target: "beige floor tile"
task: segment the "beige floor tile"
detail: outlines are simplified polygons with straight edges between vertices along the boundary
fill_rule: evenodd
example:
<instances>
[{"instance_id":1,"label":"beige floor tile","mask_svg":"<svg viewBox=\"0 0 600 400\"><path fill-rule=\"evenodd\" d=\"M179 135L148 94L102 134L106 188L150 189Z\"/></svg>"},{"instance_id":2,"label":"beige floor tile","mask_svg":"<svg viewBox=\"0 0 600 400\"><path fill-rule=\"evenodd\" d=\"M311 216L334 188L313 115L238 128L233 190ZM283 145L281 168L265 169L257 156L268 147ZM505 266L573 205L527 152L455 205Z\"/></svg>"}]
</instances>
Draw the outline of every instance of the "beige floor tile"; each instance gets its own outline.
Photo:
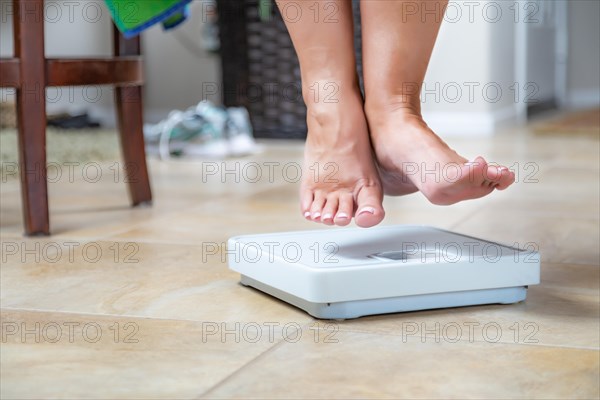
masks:
<instances>
[{"instance_id":1,"label":"beige floor tile","mask_svg":"<svg viewBox=\"0 0 600 400\"><path fill-rule=\"evenodd\" d=\"M98 323L106 333L100 343L76 342L37 343L11 336L1 341L1 396L5 398L147 398L230 397L277 398L449 398L598 398L599 367L600 175L598 139L533 134L523 127L488 138L449 138L449 144L470 159L480 155L518 170L519 183L491 196L446 207L431 206L420 194L384 200L387 214L384 224L426 224L506 244L537 245L542 255L542 285L530 287L527 302L511 305L494 305L377 316L348 321L316 321L302 311L238 283L240 277L227 269L223 253L225 241L233 235L312 229L337 229L305 221L299 213L297 172L304 150L301 142L263 142L263 152L255 156L222 161L149 160L154 196L153 207L130 209L126 183L110 163L101 164L102 179L94 183L77 168L74 182L65 175L49 185L52 238L23 238L19 182L2 182L0 189L0 295L2 322L39 323L78 321ZM111 327L117 321L122 330L127 321L139 325L139 343L113 343ZM234 335L257 326L262 334L257 344ZM202 331L215 328L231 332L223 339L218 331L204 343ZM282 334L301 326L302 339L297 343ZM338 343L324 343L325 337L333 332ZM276 340L266 340L272 326ZM103 256L94 261L98 247ZM75 246L72 259L67 246Z\"/></svg>"},{"instance_id":2,"label":"beige floor tile","mask_svg":"<svg viewBox=\"0 0 600 400\"><path fill-rule=\"evenodd\" d=\"M553 263L572 263L596 265L600 265L600 250L598 246L600 242L600 220L583 216L573 217L553 212L544 211L543 205L524 205L518 209L506 212L500 213L494 208L486 208L475 213L469 218L454 227L457 232L477 237L487 238L496 242L513 245L514 247L536 249L540 252L542 261Z\"/></svg>"},{"instance_id":3,"label":"beige floor tile","mask_svg":"<svg viewBox=\"0 0 600 400\"><path fill-rule=\"evenodd\" d=\"M541 205L546 207L553 206L555 211L559 211L569 215L581 214L586 211L597 217L599 212L598 208L600 195L600 172L597 168L581 167L577 168L570 166L546 166L534 175L531 175L533 170L523 170L519 181L504 192L504 196L499 197L495 194L489 197L496 203L503 198L524 203L526 205Z\"/></svg>"},{"instance_id":4,"label":"beige floor tile","mask_svg":"<svg viewBox=\"0 0 600 400\"><path fill-rule=\"evenodd\" d=\"M62 167L59 178L49 175L52 180L49 184L49 202L52 234L64 237L98 238L132 228L138 223L175 212L202 206L208 203L234 198L240 199L261 191L272 191L285 184L294 188L293 201L297 201L297 186L289 176L299 169L300 164L295 158L302 154L301 146L297 144L286 151L267 149L258 161L248 158L219 161L166 161L150 160L149 165L153 195L153 207L141 211L130 207L125 176L110 163L94 163L92 168L81 166L70 171L67 166ZM0 191L2 207L0 231L4 234L20 235L23 231L20 190L7 190ZM291 161L282 161L280 156L288 154ZM9 188L19 187L11 180ZM298 217L296 202L293 216ZM288 163L296 168L285 168Z\"/></svg>"},{"instance_id":5,"label":"beige floor tile","mask_svg":"<svg viewBox=\"0 0 600 400\"><path fill-rule=\"evenodd\" d=\"M279 186L284 183L293 183L299 181L300 176L296 176L300 172L303 150L303 145L299 142L288 143L288 148L284 149L279 145L272 143L265 146L262 152L251 157L233 158L225 160L179 160L175 159L168 161L151 160L150 164L154 184L160 189L168 189L182 190L200 194L198 201L203 201L205 196L218 195L231 195L236 196L250 194Z\"/></svg>"},{"instance_id":6,"label":"beige floor tile","mask_svg":"<svg viewBox=\"0 0 600 400\"><path fill-rule=\"evenodd\" d=\"M20 190L20 184L19 180L15 179L8 179L0 173L0 195L11 192L19 192Z\"/></svg>"},{"instance_id":7,"label":"beige floor tile","mask_svg":"<svg viewBox=\"0 0 600 400\"><path fill-rule=\"evenodd\" d=\"M52 199L50 205L50 227L53 237L78 238L89 238L94 239L99 238L120 232L145 221L157 215L163 215L169 211L155 207L142 207L130 208L127 197L122 197L119 204L94 204L85 205L85 200L79 205L61 205L53 204ZM13 193L8 200L9 195L3 195L2 203L0 235L5 236L22 236L24 232L22 212L19 193Z\"/></svg>"},{"instance_id":8,"label":"beige floor tile","mask_svg":"<svg viewBox=\"0 0 600 400\"><path fill-rule=\"evenodd\" d=\"M596 398L599 394L599 352L594 350L486 343L421 342L417 339L404 339L400 337L340 331L326 344L324 335L315 337L314 331L306 330L298 343L285 342L273 348L204 396L208 399L225 398L251 398L274 399L295 398L336 399L375 398L461 398L569 398Z\"/></svg>"},{"instance_id":9,"label":"beige floor tile","mask_svg":"<svg viewBox=\"0 0 600 400\"><path fill-rule=\"evenodd\" d=\"M254 326L238 328L238 342L232 333L223 339L217 327L195 322L108 316L94 316L79 314L44 313L4 309L2 313L2 339L0 357L1 397L7 399L59 398L64 399L174 399L195 398L280 341L283 337L265 332Z\"/></svg>"},{"instance_id":10,"label":"beige floor tile","mask_svg":"<svg viewBox=\"0 0 600 400\"><path fill-rule=\"evenodd\" d=\"M391 225L402 224L429 225L444 229L449 229L468 218L487 204L486 199L460 203L446 207L441 207L433 205L423 196L419 194L394 198L385 198L384 205L386 216L382 224Z\"/></svg>"},{"instance_id":11,"label":"beige floor tile","mask_svg":"<svg viewBox=\"0 0 600 400\"><path fill-rule=\"evenodd\" d=\"M162 218L155 218L110 237L116 240L132 240L155 241L165 243L183 243L196 244L203 241L212 240L226 241L231 236L246 234L317 229L337 229L305 220L300 213L298 203L298 186L291 184L284 184L277 188L269 189L250 195L207 202L179 213L166 215ZM386 218L383 224L426 224L448 229L469 217L473 213L482 207L482 202L473 202L456 205L451 208L434 207L424 199L416 196L386 199Z\"/></svg>"},{"instance_id":12,"label":"beige floor tile","mask_svg":"<svg viewBox=\"0 0 600 400\"><path fill-rule=\"evenodd\" d=\"M197 244L208 241L226 242L229 237L237 235L257 233L315 229L323 229L327 226L307 221L301 216L295 198L282 201L274 201L266 199L253 200L244 197L204 203L191 209L161 218L156 218L110 238L118 240L132 240L155 241L165 243L180 243Z\"/></svg>"},{"instance_id":13,"label":"beige floor tile","mask_svg":"<svg viewBox=\"0 0 600 400\"><path fill-rule=\"evenodd\" d=\"M154 217L162 215L194 205L193 198L161 191L155 192L154 201L152 207L143 206L131 208L126 188L123 184L107 182L96 186L84 183L80 185L49 185L49 200L51 233L56 237L89 238L97 238L121 231L146 221ZM22 235L23 231L21 196L19 192L1 193L2 208L0 213L1 219L0 230L3 234Z\"/></svg>"},{"instance_id":14,"label":"beige floor tile","mask_svg":"<svg viewBox=\"0 0 600 400\"><path fill-rule=\"evenodd\" d=\"M81 242L68 239L45 239L35 248L35 242L28 241L26 247L21 247L18 241L13 241L18 248L8 247L7 240L2 244L7 251L0 269L0 298L3 307L51 311L140 316L219 322L261 322L278 321L285 323L302 323L310 320L306 314L286 304L254 290L239 285L239 275L228 270L223 259L224 255L216 242L196 246L97 241Z\"/></svg>"},{"instance_id":15,"label":"beige floor tile","mask_svg":"<svg viewBox=\"0 0 600 400\"><path fill-rule=\"evenodd\" d=\"M505 343L578 347L593 349L600 349L600 294L598 286L598 267L574 265L554 265L542 268L542 284L538 286L529 286L526 302L507 305L489 305L364 317L359 319L335 322L335 326L342 330L378 333L397 336L420 337L429 337L433 340L494 341Z\"/></svg>"},{"instance_id":16,"label":"beige floor tile","mask_svg":"<svg viewBox=\"0 0 600 400\"><path fill-rule=\"evenodd\" d=\"M572 292L576 294L595 296L600 296L600 266L596 265L585 265L553 264L543 263L541 269L541 275L542 283L540 287L547 288L549 290L558 289L562 291Z\"/></svg>"},{"instance_id":17,"label":"beige floor tile","mask_svg":"<svg viewBox=\"0 0 600 400\"><path fill-rule=\"evenodd\" d=\"M539 135L533 134L525 127L523 129L511 128L483 141L463 138L449 138L448 142L453 145L458 151L466 157L479 154L493 161L499 162L504 161L510 165L514 162L524 163L529 162L539 162L541 166L551 164L560 164L572 166L598 167L598 139L586 137Z\"/></svg>"},{"instance_id":18,"label":"beige floor tile","mask_svg":"<svg viewBox=\"0 0 600 400\"><path fill-rule=\"evenodd\" d=\"M568 219L579 219L600 220L600 212L599 205L594 198L588 198L581 196L569 196L565 193L549 192L538 192L534 194L515 193L507 191L495 194L481 210L485 210L502 215L525 214L532 217L545 217L549 219L561 218Z\"/></svg>"}]
</instances>

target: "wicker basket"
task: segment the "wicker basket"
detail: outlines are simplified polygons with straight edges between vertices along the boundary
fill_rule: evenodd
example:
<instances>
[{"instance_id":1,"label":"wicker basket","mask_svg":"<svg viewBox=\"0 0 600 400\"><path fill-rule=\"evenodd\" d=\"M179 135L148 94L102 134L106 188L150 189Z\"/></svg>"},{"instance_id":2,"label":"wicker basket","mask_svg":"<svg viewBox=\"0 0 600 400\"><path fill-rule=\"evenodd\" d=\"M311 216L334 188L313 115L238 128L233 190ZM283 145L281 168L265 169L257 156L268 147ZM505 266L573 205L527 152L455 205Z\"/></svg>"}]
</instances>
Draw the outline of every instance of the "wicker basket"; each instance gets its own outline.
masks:
<instances>
[{"instance_id":1,"label":"wicker basket","mask_svg":"<svg viewBox=\"0 0 600 400\"><path fill-rule=\"evenodd\" d=\"M293 138L302 139L306 137L306 110L301 93L300 70L294 48L280 13L276 6L271 7L271 18L261 18L259 14L259 0L218 0L223 86L223 101L226 106L245 106L249 110L256 137L265 138ZM359 1L355 0L353 4L355 19L355 43L359 76L362 77L361 35L360 24Z\"/></svg>"}]
</instances>

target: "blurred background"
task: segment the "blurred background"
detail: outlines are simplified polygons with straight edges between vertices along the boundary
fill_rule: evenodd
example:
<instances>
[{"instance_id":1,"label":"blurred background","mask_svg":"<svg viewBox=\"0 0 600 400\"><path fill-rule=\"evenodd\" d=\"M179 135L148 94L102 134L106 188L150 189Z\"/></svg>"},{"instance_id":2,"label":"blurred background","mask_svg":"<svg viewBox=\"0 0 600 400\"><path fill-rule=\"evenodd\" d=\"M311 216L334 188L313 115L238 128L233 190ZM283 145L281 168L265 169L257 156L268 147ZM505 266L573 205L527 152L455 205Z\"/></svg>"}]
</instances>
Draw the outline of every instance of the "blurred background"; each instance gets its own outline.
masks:
<instances>
[{"instance_id":1,"label":"blurred background","mask_svg":"<svg viewBox=\"0 0 600 400\"><path fill-rule=\"evenodd\" d=\"M522 123L540 111L596 108L600 101L600 56L598 42L600 35L600 2L592 0L553 1L506 1L450 2L433 57L423 92L423 109L428 121L442 135L453 134L490 135L506 124ZM205 99L218 104L225 100L228 106L244 105L250 109L257 137L302 137L302 101L297 84L298 75L293 52L275 6L272 18L260 19L257 9L258 1L220 2L221 22L216 22L214 1L197 0L192 2L189 21L166 33L158 24L142 33L145 76L144 102L145 120L153 124L166 118L171 110L187 108ZM66 0L55 0L46 4L46 53L48 57L70 57L111 55L111 18L103 1L70 2ZM88 111L91 117L106 127L115 127L111 87L78 88L47 89L48 114ZM13 53L12 15L7 12L11 0L1 0L0 55L9 58ZM14 100L14 90L4 88L1 99L6 103ZM227 30L219 45L218 24Z\"/></svg>"}]
</instances>

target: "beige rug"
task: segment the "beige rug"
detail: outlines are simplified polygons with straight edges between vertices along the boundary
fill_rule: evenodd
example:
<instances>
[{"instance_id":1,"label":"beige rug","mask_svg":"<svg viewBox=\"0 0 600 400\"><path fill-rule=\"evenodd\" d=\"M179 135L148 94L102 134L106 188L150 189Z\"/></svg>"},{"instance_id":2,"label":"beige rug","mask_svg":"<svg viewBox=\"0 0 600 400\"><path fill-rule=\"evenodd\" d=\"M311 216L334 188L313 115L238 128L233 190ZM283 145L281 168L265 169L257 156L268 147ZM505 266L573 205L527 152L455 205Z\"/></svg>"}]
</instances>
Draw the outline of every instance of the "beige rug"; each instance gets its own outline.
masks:
<instances>
[{"instance_id":1,"label":"beige rug","mask_svg":"<svg viewBox=\"0 0 600 400\"><path fill-rule=\"evenodd\" d=\"M120 146L117 132L113 130L98 129L82 130L60 130L48 128L46 133L48 162L63 164L67 162L114 161L120 160ZM6 179L15 179L13 174L5 174L7 166L12 171L12 164L18 162L17 133L15 129L0 129L0 172Z\"/></svg>"}]
</instances>

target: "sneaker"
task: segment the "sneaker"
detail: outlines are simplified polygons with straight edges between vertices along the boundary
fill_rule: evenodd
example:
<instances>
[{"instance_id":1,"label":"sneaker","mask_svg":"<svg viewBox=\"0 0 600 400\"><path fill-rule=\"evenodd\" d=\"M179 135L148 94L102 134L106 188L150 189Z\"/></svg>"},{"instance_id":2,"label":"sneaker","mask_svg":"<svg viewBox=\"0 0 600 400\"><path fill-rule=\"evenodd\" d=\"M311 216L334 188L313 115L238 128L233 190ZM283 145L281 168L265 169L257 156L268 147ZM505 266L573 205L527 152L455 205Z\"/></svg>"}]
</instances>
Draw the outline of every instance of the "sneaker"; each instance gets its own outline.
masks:
<instances>
[{"instance_id":1,"label":"sneaker","mask_svg":"<svg viewBox=\"0 0 600 400\"><path fill-rule=\"evenodd\" d=\"M158 154L161 159L168 159L171 155L216 158L224 158L228 156L242 156L256 153L258 149L253 137L253 133L248 111L242 107L226 109L215 105L208 101L203 101L183 112L176 110L171 112L168 118L155 125L144 125L144 134L148 152Z\"/></svg>"},{"instance_id":2,"label":"sneaker","mask_svg":"<svg viewBox=\"0 0 600 400\"><path fill-rule=\"evenodd\" d=\"M229 146L229 151L232 156L242 156L256 153L258 151L258 147L254 139L252 127L248 111L243 107L232 107L227 109L228 119L226 127L226 134Z\"/></svg>"},{"instance_id":3,"label":"sneaker","mask_svg":"<svg viewBox=\"0 0 600 400\"><path fill-rule=\"evenodd\" d=\"M149 153L157 153L161 159L168 159L172 155L189 155L221 158L227 156L229 150L225 133L225 127L227 120L227 112L207 102L201 102L195 107L190 108L184 112L176 110L169 114L168 118L155 125L144 125L144 135Z\"/></svg>"}]
</instances>

